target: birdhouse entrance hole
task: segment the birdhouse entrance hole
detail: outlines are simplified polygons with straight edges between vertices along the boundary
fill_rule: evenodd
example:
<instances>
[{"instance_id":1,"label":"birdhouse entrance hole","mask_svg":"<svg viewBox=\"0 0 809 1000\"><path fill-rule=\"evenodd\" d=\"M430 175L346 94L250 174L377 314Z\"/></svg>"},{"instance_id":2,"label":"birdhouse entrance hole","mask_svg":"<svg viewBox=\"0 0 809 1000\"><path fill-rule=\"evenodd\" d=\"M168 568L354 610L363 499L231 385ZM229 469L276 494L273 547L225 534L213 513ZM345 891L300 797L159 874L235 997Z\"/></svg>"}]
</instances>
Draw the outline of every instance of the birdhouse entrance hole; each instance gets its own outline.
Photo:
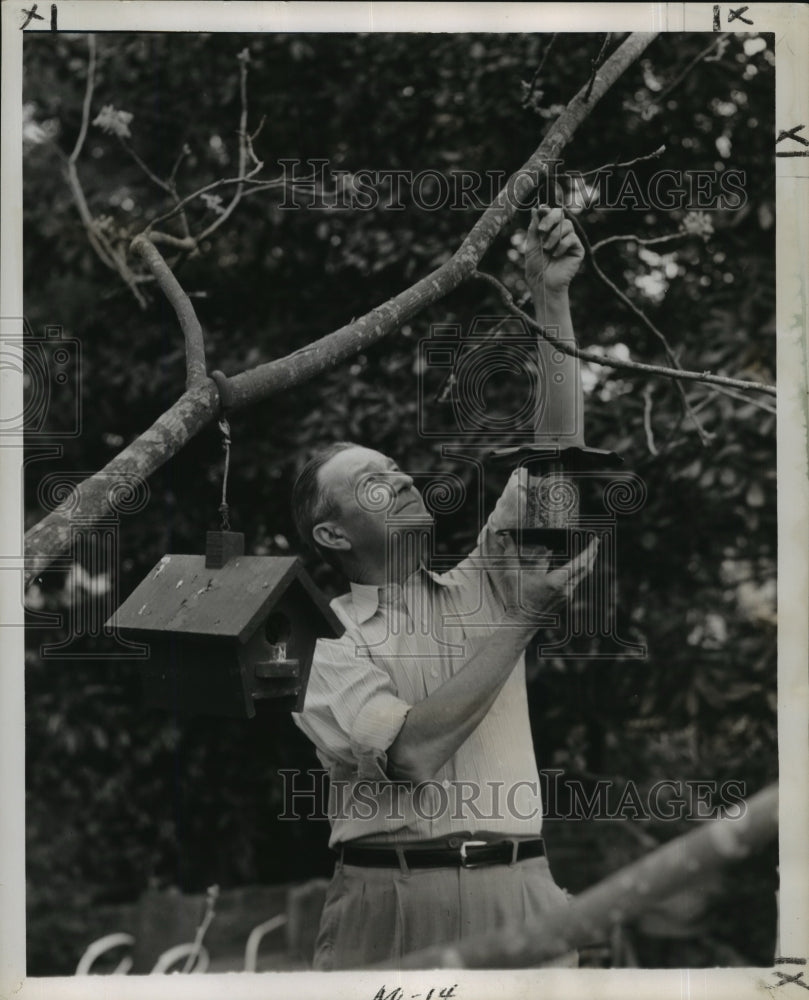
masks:
<instances>
[{"instance_id":1,"label":"birdhouse entrance hole","mask_svg":"<svg viewBox=\"0 0 809 1000\"><path fill-rule=\"evenodd\" d=\"M265 637L270 647L270 656L271 660L284 661L287 657L287 645L291 635L291 627L289 619L285 614L276 611L269 615L265 624Z\"/></svg>"}]
</instances>

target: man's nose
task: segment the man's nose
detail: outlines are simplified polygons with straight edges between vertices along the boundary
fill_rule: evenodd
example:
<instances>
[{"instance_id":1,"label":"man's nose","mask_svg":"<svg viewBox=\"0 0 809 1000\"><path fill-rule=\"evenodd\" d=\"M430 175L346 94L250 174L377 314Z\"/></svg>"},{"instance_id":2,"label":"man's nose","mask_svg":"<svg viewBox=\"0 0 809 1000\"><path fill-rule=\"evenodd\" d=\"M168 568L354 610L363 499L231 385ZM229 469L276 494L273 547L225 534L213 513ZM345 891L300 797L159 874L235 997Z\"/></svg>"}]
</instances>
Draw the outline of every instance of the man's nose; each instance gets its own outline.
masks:
<instances>
[{"instance_id":1,"label":"man's nose","mask_svg":"<svg viewBox=\"0 0 809 1000\"><path fill-rule=\"evenodd\" d=\"M399 491L410 488L413 484L414 481L412 477L406 473L401 471L398 471L393 474L394 478L393 480L396 490Z\"/></svg>"}]
</instances>

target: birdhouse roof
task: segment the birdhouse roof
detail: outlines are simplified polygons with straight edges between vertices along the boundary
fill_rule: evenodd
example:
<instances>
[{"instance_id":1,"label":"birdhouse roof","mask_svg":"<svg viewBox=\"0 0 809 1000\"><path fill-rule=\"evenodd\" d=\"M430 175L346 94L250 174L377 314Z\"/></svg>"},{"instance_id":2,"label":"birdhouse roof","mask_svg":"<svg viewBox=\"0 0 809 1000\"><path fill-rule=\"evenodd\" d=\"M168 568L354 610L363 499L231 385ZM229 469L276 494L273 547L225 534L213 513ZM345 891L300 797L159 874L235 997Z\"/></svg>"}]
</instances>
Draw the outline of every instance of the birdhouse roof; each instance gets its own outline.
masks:
<instances>
[{"instance_id":1,"label":"birdhouse roof","mask_svg":"<svg viewBox=\"0 0 809 1000\"><path fill-rule=\"evenodd\" d=\"M311 603L312 612L322 620L312 620L313 630L321 629L320 634L341 634L344 628L331 609L325 597L308 575L297 557L236 556L219 569L206 568L204 555L165 555L153 568L111 618L109 624L118 628L152 632L165 632L237 638L243 643L247 640L291 587Z\"/></svg>"}]
</instances>

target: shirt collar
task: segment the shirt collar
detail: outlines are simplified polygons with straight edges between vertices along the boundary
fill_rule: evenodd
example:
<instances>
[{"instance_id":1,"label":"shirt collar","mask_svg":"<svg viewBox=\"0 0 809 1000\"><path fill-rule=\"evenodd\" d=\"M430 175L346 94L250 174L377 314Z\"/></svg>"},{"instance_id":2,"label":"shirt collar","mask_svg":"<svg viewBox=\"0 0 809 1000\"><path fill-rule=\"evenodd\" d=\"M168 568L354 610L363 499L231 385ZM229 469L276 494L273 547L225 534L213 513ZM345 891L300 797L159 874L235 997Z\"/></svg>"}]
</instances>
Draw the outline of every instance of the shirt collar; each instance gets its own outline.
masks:
<instances>
[{"instance_id":1,"label":"shirt collar","mask_svg":"<svg viewBox=\"0 0 809 1000\"><path fill-rule=\"evenodd\" d=\"M393 584L381 586L352 582L350 584L355 621L360 625L368 621L376 612L382 603L386 603L386 592L390 591L394 594L401 593L403 588L397 584ZM445 584L440 575L428 569L422 564L419 568L405 583L405 587L412 586L418 577L426 577L436 584Z\"/></svg>"}]
</instances>

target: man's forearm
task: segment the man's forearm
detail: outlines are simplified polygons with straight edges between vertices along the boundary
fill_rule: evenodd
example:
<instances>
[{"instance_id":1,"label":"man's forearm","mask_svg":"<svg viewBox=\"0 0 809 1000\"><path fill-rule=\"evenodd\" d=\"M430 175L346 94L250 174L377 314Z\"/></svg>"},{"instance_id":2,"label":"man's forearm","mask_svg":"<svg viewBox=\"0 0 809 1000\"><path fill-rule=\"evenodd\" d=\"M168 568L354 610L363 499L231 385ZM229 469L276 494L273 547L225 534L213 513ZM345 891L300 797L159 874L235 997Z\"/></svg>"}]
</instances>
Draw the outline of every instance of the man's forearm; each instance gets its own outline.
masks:
<instances>
[{"instance_id":1,"label":"man's forearm","mask_svg":"<svg viewBox=\"0 0 809 1000\"><path fill-rule=\"evenodd\" d=\"M411 708L399 733L387 752L391 777L419 782L430 778L459 748L485 717L536 629L535 625L504 623L503 627L497 629L459 671L437 690Z\"/></svg>"},{"instance_id":2,"label":"man's forearm","mask_svg":"<svg viewBox=\"0 0 809 1000\"><path fill-rule=\"evenodd\" d=\"M554 339L571 340L575 339L570 307L569 293L566 287L558 290L548 289L542 284L531 289L534 305L536 319L542 326L547 328L548 335Z\"/></svg>"}]
</instances>

